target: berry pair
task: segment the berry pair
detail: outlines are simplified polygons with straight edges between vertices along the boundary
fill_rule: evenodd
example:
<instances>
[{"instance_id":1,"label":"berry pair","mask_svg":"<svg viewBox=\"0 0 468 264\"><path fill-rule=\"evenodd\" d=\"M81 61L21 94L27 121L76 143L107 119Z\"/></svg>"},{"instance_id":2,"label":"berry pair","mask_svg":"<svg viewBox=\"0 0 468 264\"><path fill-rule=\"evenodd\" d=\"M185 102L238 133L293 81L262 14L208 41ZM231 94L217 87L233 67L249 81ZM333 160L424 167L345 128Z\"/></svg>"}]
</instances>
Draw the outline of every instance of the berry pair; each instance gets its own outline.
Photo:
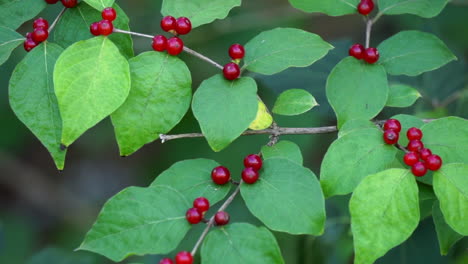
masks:
<instances>
[{"instance_id":1,"label":"berry pair","mask_svg":"<svg viewBox=\"0 0 468 264\"><path fill-rule=\"evenodd\" d=\"M349 50L349 55L354 57L359 60L364 59L367 63L372 64L373 64L378 61L378 60L380 56L378 50L375 48L364 48L364 46L360 44L354 44Z\"/></svg>"},{"instance_id":2,"label":"berry pair","mask_svg":"<svg viewBox=\"0 0 468 264\"><path fill-rule=\"evenodd\" d=\"M187 210L186 214L186 218L189 223L192 224L197 224L202 221L204 214L209 210L210 206L209 200L204 197L198 197L200 198L196 198L193 202L193 207Z\"/></svg>"},{"instance_id":3,"label":"berry pair","mask_svg":"<svg viewBox=\"0 0 468 264\"><path fill-rule=\"evenodd\" d=\"M193 262L193 257L190 252L186 251L182 251L178 253L177 254L175 258L175 264L192 264ZM174 264L173 260L169 258L164 258L158 263L161 264Z\"/></svg>"},{"instance_id":4,"label":"berry pair","mask_svg":"<svg viewBox=\"0 0 468 264\"><path fill-rule=\"evenodd\" d=\"M62 3L64 7L68 8L72 8L76 6L78 4L78 0L61 0ZM49 4L55 4L60 0L46 0L44 1L48 3Z\"/></svg>"},{"instance_id":5,"label":"berry pair","mask_svg":"<svg viewBox=\"0 0 468 264\"><path fill-rule=\"evenodd\" d=\"M42 18L39 18L34 21L33 25L34 31L31 33L27 33L26 35L26 39L24 43L24 49L28 52L32 50L34 48L39 44L47 39L49 35L48 28L49 30L49 25L47 20Z\"/></svg>"},{"instance_id":6,"label":"berry pair","mask_svg":"<svg viewBox=\"0 0 468 264\"><path fill-rule=\"evenodd\" d=\"M374 4L373 0L361 0L357 7L358 12L362 15L366 16L372 12L374 8Z\"/></svg>"},{"instance_id":7,"label":"berry pair","mask_svg":"<svg viewBox=\"0 0 468 264\"><path fill-rule=\"evenodd\" d=\"M179 38L175 36L168 39L163 35L157 35L153 38L152 45L153 50L160 52L167 51L167 53L174 56L180 54L183 50L184 45L183 41Z\"/></svg>"},{"instance_id":8,"label":"berry pair","mask_svg":"<svg viewBox=\"0 0 468 264\"><path fill-rule=\"evenodd\" d=\"M421 141L423 134L421 130L417 128L413 127L407 130L407 137L409 141L407 147L408 152L404 155L404 163L407 165L412 167L411 170L413 174L418 177L421 177L425 175L428 169L434 171L438 170L442 165L442 159L437 155L433 154L431 150L427 148L425 148L423 142Z\"/></svg>"},{"instance_id":9,"label":"berry pair","mask_svg":"<svg viewBox=\"0 0 468 264\"><path fill-rule=\"evenodd\" d=\"M242 172L242 179L245 183L249 184L253 184L254 183L258 180L259 176L259 172L258 172L262 167L262 160L258 155L254 154L250 154L244 158L244 166L245 168Z\"/></svg>"},{"instance_id":10,"label":"berry pair","mask_svg":"<svg viewBox=\"0 0 468 264\"><path fill-rule=\"evenodd\" d=\"M101 15L103 19L102 21L92 23L90 26L90 32L95 36L103 35L106 36L110 35L113 31L114 30L113 21L117 18L117 14L115 10L111 7L110 7L103 9Z\"/></svg>"},{"instance_id":11,"label":"berry pair","mask_svg":"<svg viewBox=\"0 0 468 264\"><path fill-rule=\"evenodd\" d=\"M153 38L152 45L153 50L160 52L167 51L167 53L174 56L179 54L183 51L184 45L183 41L176 35L183 35L187 34L191 31L192 27L191 22L188 18L184 17L180 17L176 19L171 16L166 16L161 20L160 24L162 29L167 32L174 34L175 36L168 39L163 35L157 35Z\"/></svg>"},{"instance_id":12,"label":"berry pair","mask_svg":"<svg viewBox=\"0 0 468 264\"><path fill-rule=\"evenodd\" d=\"M401 130L401 124L398 120L394 119L388 119L384 124L383 128L384 130L383 138L386 144L392 145L397 143L399 139L399 134Z\"/></svg>"},{"instance_id":13,"label":"berry pair","mask_svg":"<svg viewBox=\"0 0 468 264\"><path fill-rule=\"evenodd\" d=\"M192 25L190 20L186 17L181 17L177 18L177 19L171 16L164 16L159 24L164 31L169 32L175 35L184 35L189 33L192 29Z\"/></svg>"},{"instance_id":14,"label":"berry pair","mask_svg":"<svg viewBox=\"0 0 468 264\"><path fill-rule=\"evenodd\" d=\"M240 63L241 59L243 59L245 55L245 51L243 46L239 44L234 44L230 46L229 51L228 50L229 55L233 61L229 63L226 64L223 68L223 74L225 78L229 80L233 80L237 79L240 75L240 69L238 64Z\"/></svg>"}]
</instances>

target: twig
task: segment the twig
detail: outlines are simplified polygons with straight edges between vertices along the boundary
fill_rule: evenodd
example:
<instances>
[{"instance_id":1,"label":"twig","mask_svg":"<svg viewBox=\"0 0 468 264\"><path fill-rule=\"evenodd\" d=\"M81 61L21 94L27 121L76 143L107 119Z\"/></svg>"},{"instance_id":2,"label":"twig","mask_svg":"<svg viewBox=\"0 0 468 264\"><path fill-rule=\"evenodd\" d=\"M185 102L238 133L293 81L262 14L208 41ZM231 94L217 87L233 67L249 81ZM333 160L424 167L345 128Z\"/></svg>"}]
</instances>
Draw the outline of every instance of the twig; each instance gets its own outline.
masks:
<instances>
[{"instance_id":1,"label":"twig","mask_svg":"<svg viewBox=\"0 0 468 264\"><path fill-rule=\"evenodd\" d=\"M49 33L52 32L52 31L56 25L67 9L67 8L64 7L53 22L49 28Z\"/></svg>"},{"instance_id":2,"label":"twig","mask_svg":"<svg viewBox=\"0 0 468 264\"><path fill-rule=\"evenodd\" d=\"M155 36L140 33L129 31L119 29L115 28L114 28L113 32L126 34L138 36L152 39Z\"/></svg>"},{"instance_id":3,"label":"twig","mask_svg":"<svg viewBox=\"0 0 468 264\"><path fill-rule=\"evenodd\" d=\"M371 30L372 32L373 21L372 19L368 19L366 23L366 34L365 47L366 49L369 48L370 44Z\"/></svg>"}]
</instances>

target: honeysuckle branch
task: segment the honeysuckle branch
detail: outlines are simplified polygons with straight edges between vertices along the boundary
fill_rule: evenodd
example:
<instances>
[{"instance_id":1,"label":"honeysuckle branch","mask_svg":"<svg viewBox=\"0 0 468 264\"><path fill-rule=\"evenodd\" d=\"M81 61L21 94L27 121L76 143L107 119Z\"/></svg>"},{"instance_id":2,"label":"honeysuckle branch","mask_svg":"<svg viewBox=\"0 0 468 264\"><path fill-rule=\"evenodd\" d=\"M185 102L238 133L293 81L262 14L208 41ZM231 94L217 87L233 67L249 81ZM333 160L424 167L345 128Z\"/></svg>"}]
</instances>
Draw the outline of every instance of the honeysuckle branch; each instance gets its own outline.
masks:
<instances>
[{"instance_id":1,"label":"honeysuckle branch","mask_svg":"<svg viewBox=\"0 0 468 264\"><path fill-rule=\"evenodd\" d=\"M367 19L366 24L366 34L365 47L366 49L369 48L370 44L370 40L371 34L373 23L374 23L372 19Z\"/></svg>"},{"instance_id":2,"label":"honeysuckle branch","mask_svg":"<svg viewBox=\"0 0 468 264\"><path fill-rule=\"evenodd\" d=\"M60 12L51 25L48 30L50 34L51 31L52 33L52 31L56 25L67 9L65 6Z\"/></svg>"}]
</instances>

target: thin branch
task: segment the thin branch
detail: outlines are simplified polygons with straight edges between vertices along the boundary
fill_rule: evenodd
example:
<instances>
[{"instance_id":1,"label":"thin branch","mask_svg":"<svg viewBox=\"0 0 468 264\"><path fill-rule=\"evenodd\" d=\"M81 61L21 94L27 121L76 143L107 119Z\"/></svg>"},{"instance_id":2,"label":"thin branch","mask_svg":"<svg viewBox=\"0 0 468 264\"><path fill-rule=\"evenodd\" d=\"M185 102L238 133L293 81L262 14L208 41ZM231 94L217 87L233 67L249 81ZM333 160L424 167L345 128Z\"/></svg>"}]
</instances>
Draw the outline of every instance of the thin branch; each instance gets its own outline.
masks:
<instances>
[{"instance_id":1,"label":"thin branch","mask_svg":"<svg viewBox=\"0 0 468 264\"><path fill-rule=\"evenodd\" d=\"M68 8L64 7L53 22L49 28L49 33L52 32L52 31L60 19Z\"/></svg>"},{"instance_id":2,"label":"thin branch","mask_svg":"<svg viewBox=\"0 0 468 264\"><path fill-rule=\"evenodd\" d=\"M134 35L136 36L148 38L152 39L155 36L140 33L129 31L124 30L120 29L114 28L113 32L126 34L130 35Z\"/></svg>"},{"instance_id":3,"label":"thin branch","mask_svg":"<svg viewBox=\"0 0 468 264\"><path fill-rule=\"evenodd\" d=\"M365 47L366 49L369 48L370 44L371 30L372 32L373 21L372 19L368 19L366 25L366 34Z\"/></svg>"}]
</instances>

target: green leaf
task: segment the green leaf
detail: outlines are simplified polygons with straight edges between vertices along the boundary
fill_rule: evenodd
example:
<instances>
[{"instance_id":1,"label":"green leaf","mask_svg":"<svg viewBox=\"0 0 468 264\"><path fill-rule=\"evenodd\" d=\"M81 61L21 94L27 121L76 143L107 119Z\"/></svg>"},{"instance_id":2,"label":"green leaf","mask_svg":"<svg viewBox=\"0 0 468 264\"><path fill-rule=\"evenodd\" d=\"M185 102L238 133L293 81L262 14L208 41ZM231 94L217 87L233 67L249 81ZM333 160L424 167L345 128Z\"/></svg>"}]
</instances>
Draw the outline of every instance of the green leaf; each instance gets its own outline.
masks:
<instances>
[{"instance_id":1,"label":"green leaf","mask_svg":"<svg viewBox=\"0 0 468 264\"><path fill-rule=\"evenodd\" d=\"M11 107L16 115L41 142L47 148L55 162L56 166L60 170L64 169L64 164L66 152L60 149L60 143L62 128L62 123L56 98L52 78L55 64L63 49L55 44L45 42L29 52L26 56L16 67L11 77L9 85L9 98Z\"/></svg>"},{"instance_id":2,"label":"green leaf","mask_svg":"<svg viewBox=\"0 0 468 264\"><path fill-rule=\"evenodd\" d=\"M459 240L463 238L463 236L454 231L446 222L441 211L439 202L436 202L433 207L433 219L439 243L440 251L440 255L447 255L451 247Z\"/></svg>"},{"instance_id":3,"label":"green leaf","mask_svg":"<svg viewBox=\"0 0 468 264\"><path fill-rule=\"evenodd\" d=\"M389 88L389 94L386 105L388 107L408 107L414 104L414 103L417 99L421 97L421 94L414 88L410 86L402 84L394 84L396 85L391 85Z\"/></svg>"},{"instance_id":4,"label":"green leaf","mask_svg":"<svg viewBox=\"0 0 468 264\"><path fill-rule=\"evenodd\" d=\"M168 186L153 186L148 188L134 187L126 188L110 199L104 206L99 215L97 220L78 249L90 251L103 255L112 260L118 262L131 255L160 254L167 254L176 248L191 226L185 218L186 209L192 206L181 193Z\"/></svg>"},{"instance_id":5,"label":"green leaf","mask_svg":"<svg viewBox=\"0 0 468 264\"><path fill-rule=\"evenodd\" d=\"M84 2L80 2L75 8L68 9L58 23L54 31L54 39L60 46L67 47L81 40L85 40L94 37L90 32L90 25L94 22L102 20L101 13ZM108 36L109 39L113 41L125 57L130 58L134 56L133 47L133 42L131 36L127 34L114 33ZM126 30L130 30L129 25L129 18L121 8L116 3L113 6L117 13L117 18L113 22L114 26L119 29Z\"/></svg>"},{"instance_id":6,"label":"green leaf","mask_svg":"<svg viewBox=\"0 0 468 264\"><path fill-rule=\"evenodd\" d=\"M104 8L113 6L115 0L84 0L85 2L91 6L99 11L102 11Z\"/></svg>"},{"instance_id":7,"label":"green leaf","mask_svg":"<svg viewBox=\"0 0 468 264\"><path fill-rule=\"evenodd\" d=\"M272 146L268 146L266 145L262 147L261 151L264 159L277 158L282 158L287 159L301 165L303 164L303 159L301 151L299 147L294 143L290 141L283 140Z\"/></svg>"},{"instance_id":8,"label":"green leaf","mask_svg":"<svg viewBox=\"0 0 468 264\"><path fill-rule=\"evenodd\" d=\"M371 128L372 129L378 127L374 123L368 120L362 119L353 119L344 123L341 127L338 133L338 138L340 138L345 135L355 131L358 130Z\"/></svg>"},{"instance_id":9,"label":"green leaf","mask_svg":"<svg viewBox=\"0 0 468 264\"><path fill-rule=\"evenodd\" d=\"M443 9L448 2L448 0L400 0L379 0L378 3L379 8L379 12L388 15L411 14L417 15L426 18L437 16Z\"/></svg>"},{"instance_id":10,"label":"green leaf","mask_svg":"<svg viewBox=\"0 0 468 264\"><path fill-rule=\"evenodd\" d=\"M63 121L62 144L68 146L72 143L87 130L95 125L113 112L122 105L128 95L130 88L130 72L128 62L119 52L117 47L107 37L96 37L91 39L78 42L67 48L62 54L57 61L54 73L54 83L60 111Z\"/></svg>"},{"instance_id":11,"label":"green leaf","mask_svg":"<svg viewBox=\"0 0 468 264\"><path fill-rule=\"evenodd\" d=\"M337 195L344 195L352 192L367 175L379 172L388 167L394 160L397 150L394 146L385 144L382 138L382 132L376 128L356 130L345 135L334 141L330 146L322 162L320 180L322 188L326 197Z\"/></svg>"},{"instance_id":12,"label":"green leaf","mask_svg":"<svg viewBox=\"0 0 468 264\"><path fill-rule=\"evenodd\" d=\"M190 19L193 27L197 27L201 25L210 23L217 19L222 19L226 18L232 8L242 5L241 4L241 0L193 0L189 1L183 0L163 0L161 13L165 16L171 15L177 18L182 16L186 17Z\"/></svg>"},{"instance_id":13,"label":"green leaf","mask_svg":"<svg viewBox=\"0 0 468 264\"><path fill-rule=\"evenodd\" d=\"M292 116L301 114L306 112L318 105L315 99L310 93L305 90L301 89L289 89L280 94L275 103L274 107L272 111L276 114Z\"/></svg>"},{"instance_id":14,"label":"green leaf","mask_svg":"<svg viewBox=\"0 0 468 264\"><path fill-rule=\"evenodd\" d=\"M267 75L271 75L282 71L290 67L305 67L312 64L326 55L333 47L319 36L309 32L293 28L278 28L271 30L262 32L251 40L245 46L245 63L243 67L251 71ZM288 40L286 46L284 40Z\"/></svg>"},{"instance_id":15,"label":"green leaf","mask_svg":"<svg viewBox=\"0 0 468 264\"><path fill-rule=\"evenodd\" d=\"M437 171L434 174L433 184L435 193L440 202L440 208L448 225L461 235L468 236L468 164L456 163L451 164L445 164Z\"/></svg>"},{"instance_id":16,"label":"green leaf","mask_svg":"<svg viewBox=\"0 0 468 264\"><path fill-rule=\"evenodd\" d=\"M339 129L346 121L353 119L370 119L376 116L384 107L386 103L388 95L388 84L385 69L379 65L373 65L362 62L352 57L347 57L335 66L329 76L327 81L326 92L327 98L335 112L337 116Z\"/></svg>"},{"instance_id":17,"label":"green leaf","mask_svg":"<svg viewBox=\"0 0 468 264\"><path fill-rule=\"evenodd\" d=\"M218 74L202 82L200 86L194 95L192 105L193 112L200 125L201 129L211 148L215 151L219 151L225 148L245 131L256 117L258 105L257 96L257 86L253 78L245 77L232 81L227 81L222 75Z\"/></svg>"},{"instance_id":18,"label":"green leaf","mask_svg":"<svg viewBox=\"0 0 468 264\"><path fill-rule=\"evenodd\" d=\"M207 236L202 246L201 253L201 258L204 264L219 264L220 260L224 264L257 264L261 263L276 264L283 264L284 261L281 255L280 249L272 233L263 227L258 227L245 223L234 223L221 228L213 229Z\"/></svg>"},{"instance_id":19,"label":"green leaf","mask_svg":"<svg viewBox=\"0 0 468 264\"><path fill-rule=\"evenodd\" d=\"M389 169L366 177L356 189L351 198L349 207L351 215L351 226L354 239L355 257L355 264L361 264L374 263L374 261L385 254L391 249L405 241L412 233L416 228L420 220L418 197L418 190L416 181L409 170L401 169Z\"/></svg>"},{"instance_id":20,"label":"green leaf","mask_svg":"<svg viewBox=\"0 0 468 264\"><path fill-rule=\"evenodd\" d=\"M338 16L357 13L357 6L360 0L325 0L327 1L319 0L289 0L292 6L303 11L308 12L317 12L324 13L331 16Z\"/></svg>"},{"instance_id":21,"label":"green leaf","mask_svg":"<svg viewBox=\"0 0 468 264\"><path fill-rule=\"evenodd\" d=\"M286 232L292 234L304 234L319 235L323 233L325 220L325 212L324 197L318 180L314 173L308 169L290 160L281 158L272 158L264 160L259 179L255 184L241 184L241 194L245 202L251 213L264 223L268 228L277 231Z\"/></svg>"},{"instance_id":22,"label":"green leaf","mask_svg":"<svg viewBox=\"0 0 468 264\"><path fill-rule=\"evenodd\" d=\"M0 26L0 65L1 65L6 61L7 61L12 51L21 44L25 41L25 38L12 29L6 27Z\"/></svg>"},{"instance_id":23,"label":"green leaf","mask_svg":"<svg viewBox=\"0 0 468 264\"><path fill-rule=\"evenodd\" d=\"M165 53L155 52L146 52L129 60L131 75L131 88L129 96L123 105L115 112L111 116L120 150L121 156L127 156L133 153L144 145L153 141L158 138L160 134L169 132L173 127L179 123L189 108L192 96L190 71L184 62L175 56L171 56Z\"/></svg>"},{"instance_id":24,"label":"green leaf","mask_svg":"<svg viewBox=\"0 0 468 264\"><path fill-rule=\"evenodd\" d=\"M190 201L202 196L208 199L212 205L222 200L228 193L231 186L230 184L222 185L218 185L213 182L211 178L211 171L220 164L212 160L204 159L194 159L192 160L186 160L175 163L168 169L161 173L151 185L151 186L158 185L165 185L170 186L183 194Z\"/></svg>"},{"instance_id":25,"label":"green leaf","mask_svg":"<svg viewBox=\"0 0 468 264\"><path fill-rule=\"evenodd\" d=\"M402 31L382 42L378 47L380 54L379 64L383 65L388 73L392 75L402 75L415 76L425 72L434 70L439 68L451 61L457 59L444 43L438 38L432 34L412 30L410 31Z\"/></svg>"},{"instance_id":26,"label":"green leaf","mask_svg":"<svg viewBox=\"0 0 468 264\"><path fill-rule=\"evenodd\" d=\"M457 117L446 117L431 122L424 125L421 129L423 133L423 141L426 148L430 148L434 154L436 154L440 156L445 164L450 163L468 163L467 147L468 145L468 120Z\"/></svg>"},{"instance_id":27,"label":"green leaf","mask_svg":"<svg viewBox=\"0 0 468 264\"><path fill-rule=\"evenodd\" d=\"M16 29L20 26L26 21L31 19L38 15L47 5L46 1L30 0L0 0L0 25L9 28Z\"/></svg>"}]
</instances>

